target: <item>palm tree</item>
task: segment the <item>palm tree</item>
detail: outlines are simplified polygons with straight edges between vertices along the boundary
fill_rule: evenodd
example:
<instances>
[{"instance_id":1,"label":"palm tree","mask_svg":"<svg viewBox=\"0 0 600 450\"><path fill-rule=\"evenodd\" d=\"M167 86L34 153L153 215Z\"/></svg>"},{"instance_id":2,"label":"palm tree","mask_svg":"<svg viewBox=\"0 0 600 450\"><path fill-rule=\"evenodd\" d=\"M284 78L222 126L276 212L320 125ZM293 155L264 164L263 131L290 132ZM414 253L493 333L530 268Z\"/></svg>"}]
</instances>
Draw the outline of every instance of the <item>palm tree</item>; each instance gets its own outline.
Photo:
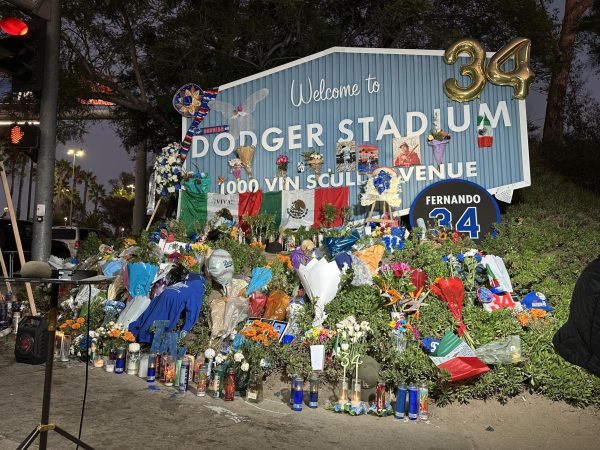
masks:
<instances>
[{"instance_id":1,"label":"palm tree","mask_svg":"<svg viewBox=\"0 0 600 450\"><path fill-rule=\"evenodd\" d=\"M83 198L83 207L84 211L87 211L86 207L87 207L88 192L89 188L93 183L97 183L97 178L95 174L93 172L89 171L82 171L83 181L84 185Z\"/></svg>"},{"instance_id":2,"label":"palm tree","mask_svg":"<svg viewBox=\"0 0 600 450\"><path fill-rule=\"evenodd\" d=\"M97 213L99 204L106 196L106 191L104 186L98 183L95 180L90 183L89 188L89 199L93 202L94 206L94 213Z\"/></svg>"},{"instance_id":3,"label":"palm tree","mask_svg":"<svg viewBox=\"0 0 600 450\"><path fill-rule=\"evenodd\" d=\"M54 188L54 195L56 199L55 205L56 210L60 210L61 206L61 202L64 195L64 189L69 186L68 180L69 180L72 170L72 168L68 161L63 159L57 159L55 166L55 171L54 175L55 179Z\"/></svg>"}]
</instances>

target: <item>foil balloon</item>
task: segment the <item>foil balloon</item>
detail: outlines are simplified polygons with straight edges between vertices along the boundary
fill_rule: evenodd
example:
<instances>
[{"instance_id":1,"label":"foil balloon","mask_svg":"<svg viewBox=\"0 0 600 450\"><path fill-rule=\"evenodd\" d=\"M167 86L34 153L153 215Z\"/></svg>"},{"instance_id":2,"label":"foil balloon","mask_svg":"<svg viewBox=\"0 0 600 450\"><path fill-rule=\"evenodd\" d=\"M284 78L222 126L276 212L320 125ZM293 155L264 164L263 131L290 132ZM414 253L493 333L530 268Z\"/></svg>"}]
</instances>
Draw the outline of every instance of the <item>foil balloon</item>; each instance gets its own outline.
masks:
<instances>
[{"instance_id":1,"label":"foil balloon","mask_svg":"<svg viewBox=\"0 0 600 450\"><path fill-rule=\"evenodd\" d=\"M525 99L528 95L530 86L535 79L535 75L529 66L531 42L529 39L519 37L511 40L491 58L486 71L487 78L493 83L497 85L506 85L513 86L514 90L514 97L518 99ZM509 71L503 71L502 66L514 55L514 68Z\"/></svg>"},{"instance_id":2,"label":"foil balloon","mask_svg":"<svg viewBox=\"0 0 600 450\"><path fill-rule=\"evenodd\" d=\"M234 269L233 261L230 254L226 250L218 249L213 251L208 261L208 271L212 278L220 284L220 285L225 286L229 285L233 277Z\"/></svg>"},{"instance_id":3,"label":"foil balloon","mask_svg":"<svg viewBox=\"0 0 600 450\"><path fill-rule=\"evenodd\" d=\"M480 43L476 40L468 38L463 38L453 43L444 53L444 60L446 64L454 64L461 53L467 53L470 58L469 63L460 65L460 75L471 77L471 82L468 86L462 87L455 78L447 79L444 84L444 91L448 98L460 102L469 101L479 97L486 84L486 78L484 70L485 66L485 52Z\"/></svg>"}]
</instances>

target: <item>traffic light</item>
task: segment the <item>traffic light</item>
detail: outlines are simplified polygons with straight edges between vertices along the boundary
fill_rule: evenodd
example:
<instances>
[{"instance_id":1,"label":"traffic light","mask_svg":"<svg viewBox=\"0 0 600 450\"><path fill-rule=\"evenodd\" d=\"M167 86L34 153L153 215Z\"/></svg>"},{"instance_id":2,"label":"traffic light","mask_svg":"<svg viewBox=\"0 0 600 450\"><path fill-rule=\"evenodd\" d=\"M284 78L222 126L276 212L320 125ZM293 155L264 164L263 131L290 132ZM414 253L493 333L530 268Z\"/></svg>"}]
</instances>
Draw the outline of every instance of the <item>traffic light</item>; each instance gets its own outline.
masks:
<instances>
[{"instance_id":1,"label":"traffic light","mask_svg":"<svg viewBox=\"0 0 600 450\"><path fill-rule=\"evenodd\" d=\"M39 145L40 135L40 131L38 125L24 124L15 124L8 126L7 134L8 148L25 152L34 162L37 162L37 153Z\"/></svg>"},{"instance_id":2,"label":"traffic light","mask_svg":"<svg viewBox=\"0 0 600 450\"><path fill-rule=\"evenodd\" d=\"M43 74L46 28L46 21L38 17L32 17L26 21L26 27L21 31L26 34L16 35L11 35L0 39L0 71L4 72L12 76L12 92L26 92L30 91L35 92L41 91L43 79Z\"/></svg>"}]
</instances>

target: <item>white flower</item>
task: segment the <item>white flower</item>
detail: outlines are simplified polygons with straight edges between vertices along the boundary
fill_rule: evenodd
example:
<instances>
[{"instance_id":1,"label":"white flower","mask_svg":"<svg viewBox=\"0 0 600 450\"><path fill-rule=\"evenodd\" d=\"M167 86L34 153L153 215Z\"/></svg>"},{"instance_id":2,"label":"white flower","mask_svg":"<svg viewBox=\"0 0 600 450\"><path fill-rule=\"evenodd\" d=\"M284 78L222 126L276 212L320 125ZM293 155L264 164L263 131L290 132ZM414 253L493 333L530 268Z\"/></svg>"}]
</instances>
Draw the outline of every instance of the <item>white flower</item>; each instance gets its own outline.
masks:
<instances>
[{"instance_id":1,"label":"white flower","mask_svg":"<svg viewBox=\"0 0 600 450\"><path fill-rule=\"evenodd\" d=\"M238 352L234 354L234 361L236 362L240 362L244 359L244 355L240 352Z\"/></svg>"},{"instance_id":2,"label":"white flower","mask_svg":"<svg viewBox=\"0 0 600 450\"><path fill-rule=\"evenodd\" d=\"M259 364L260 366L260 367L264 368L268 367L268 365L267 361L263 358L264 359L261 359Z\"/></svg>"},{"instance_id":3,"label":"white flower","mask_svg":"<svg viewBox=\"0 0 600 450\"><path fill-rule=\"evenodd\" d=\"M247 372L249 369L249 363L245 361L241 365L241 369L242 371Z\"/></svg>"},{"instance_id":4,"label":"white flower","mask_svg":"<svg viewBox=\"0 0 600 450\"><path fill-rule=\"evenodd\" d=\"M347 343L342 343L341 346L342 351L346 352L347 351L349 350L349 344Z\"/></svg>"},{"instance_id":5,"label":"white flower","mask_svg":"<svg viewBox=\"0 0 600 450\"><path fill-rule=\"evenodd\" d=\"M114 324L115 326L115 322L113 321L112 321L107 324L112 327Z\"/></svg>"},{"instance_id":6,"label":"white flower","mask_svg":"<svg viewBox=\"0 0 600 450\"><path fill-rule=\"evenodd\" d=\"M464 253L464 256L469 257L474 257L478 252L478 250L474 248L471 249Z\"/></svg>"},{"instance_id":7,"label":"white flower","mask_svg":"<svg viewBox=\"0 0 600 450\"><path fill-rule=\"evenodd\" d=\"M348 335L347 331L343 331L342 334L342 339L345 340L347 339Z\"/></svg>"},{"instance_id":8,"label":"white flower","mask_svg":"<svg viewBox=\"0 0 600 450\"><path fill-rule=\"evenodd\" d=\"M223 356L220 354L218 355L217 355L215 359L215 363L218 365L222 363L224 360Z\"/></svg>"},{"instance_id":9,"label":"white flower","mask_svg":"<svg viewBox=\"0 0 600 450\"><path fill-rule=\"evenodd\" d=\"M348 332L348 336L353 337L355 333L353 328L351 329L349 329Z\"/></svg>"},{"instance_id":10,"label":"white flower","mask_svg":"<svg viewBox=\"0 0 600 450\"><path fill-rule=\"evenodd\" d=\"M360 329L361 328L359 324L357 323L355 323L354 326L354 330L358 332Z\"/></svg>"},{"instance_id":11,"label":"white flower","mask_svg":"<svg viewBox=\"0 0 600 450\"><path fill-rule=\"evenodd\" d=\"M207 359L212 360L215 356L216 353L214 349L210 348L207 348L204 354Z\"/></svg>"},{"instance_id":12,"label":"white flower","mask_svg":"<svg viewBox=\"0 0 600 450\"><path fill-rule=\"evenodd\" d=\"M362 337L364 333L360 331L356 331L355 336L357 340L361 338Z\"/></svg>"},{"instance_id":13,"label":"white flower","mask_svg":"<svg viewBox=\"0 0 600 450\"><path fill-rule=\"evenodd\" d=\"M339 322L336 324L336 328L339 329L343 329L344 327L344 326L343 322Z\"/></svg>"},{"instance_id":14,"label":"white flower","mask_svg":"<svg viewBox=\"0 0 600 450\"><path fill-rule=\"evenodd\" d=\"M369 328L369 323L366 321L362 321L360 324L360 329L364 331L367 331Z\"/></svg>"}]
</instances>

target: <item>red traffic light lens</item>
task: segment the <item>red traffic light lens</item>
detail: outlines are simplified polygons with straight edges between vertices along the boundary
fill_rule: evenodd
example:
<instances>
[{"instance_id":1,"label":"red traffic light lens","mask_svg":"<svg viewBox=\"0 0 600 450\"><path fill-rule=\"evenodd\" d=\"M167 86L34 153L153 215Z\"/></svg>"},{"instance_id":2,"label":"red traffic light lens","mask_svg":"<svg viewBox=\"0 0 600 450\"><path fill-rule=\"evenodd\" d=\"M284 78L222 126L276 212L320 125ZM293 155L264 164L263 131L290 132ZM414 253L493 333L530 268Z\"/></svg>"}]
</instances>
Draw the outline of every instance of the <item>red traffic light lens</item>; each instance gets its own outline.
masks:
<instances>
[{"instance_id":1,"label":"red traffic light lens","mask_svg":"<svg viewBox=\"0 0 600 450\"><path fill-rule=\"evenodd\" d=\"M28 34L28 28L27 24L23 21L19 19L14 17L6 18L0 20L0 29L6 33L13 36L22 36Z\"/></svg>"}]
</instances>

